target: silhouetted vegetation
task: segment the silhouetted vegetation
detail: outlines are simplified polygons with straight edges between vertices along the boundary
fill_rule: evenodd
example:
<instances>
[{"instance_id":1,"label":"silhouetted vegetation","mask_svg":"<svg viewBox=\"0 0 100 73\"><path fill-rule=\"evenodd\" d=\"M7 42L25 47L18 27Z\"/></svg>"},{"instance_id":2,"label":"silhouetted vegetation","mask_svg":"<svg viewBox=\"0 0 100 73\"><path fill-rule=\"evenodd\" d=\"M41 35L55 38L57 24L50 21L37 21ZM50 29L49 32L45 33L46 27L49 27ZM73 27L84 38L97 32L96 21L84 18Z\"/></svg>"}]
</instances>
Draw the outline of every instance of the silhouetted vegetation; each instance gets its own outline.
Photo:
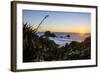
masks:
<instances>
[{"instance_id":1,"label":"silhouetted vegetation","mask_svg":"<svg viewBox=\"0 0 100 73\"><path fill-rule=\"evenodd\" d=\"M54 41L49 39L49 35L51 37L56 37L55 34L51 33L50 31L46 31L43 36L41 36L39 37L36 33L33 27L29 26L28 23L24 23L26 24L23 24L23 62L34 62L49 61L54 61L69 60L77 60L86 59L90 59L91 57L91 37L87 37L83 42L72 41L70 44L66 43L66 45L62 47L57 47L60 45L57 45ZM44 36L46 37L43 37Z\"/></svg>"}]
</instances>

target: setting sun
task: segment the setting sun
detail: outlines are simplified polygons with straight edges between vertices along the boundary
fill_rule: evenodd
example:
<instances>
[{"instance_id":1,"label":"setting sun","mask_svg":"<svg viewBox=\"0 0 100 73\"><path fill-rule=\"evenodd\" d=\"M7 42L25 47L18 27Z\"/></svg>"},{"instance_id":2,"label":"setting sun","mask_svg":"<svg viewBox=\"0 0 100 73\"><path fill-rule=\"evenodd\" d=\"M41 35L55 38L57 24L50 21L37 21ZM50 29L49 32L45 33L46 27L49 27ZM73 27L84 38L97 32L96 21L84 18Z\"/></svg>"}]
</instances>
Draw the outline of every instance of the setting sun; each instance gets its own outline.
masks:
<instances>
[{"instance_id":1,"label":"setting sun","mask_svg":"<svg viewBox=\"0 0 100 73\"><path fill-rule=\"evenodd\" d=\"M84 29L81 29L79 32L80 35L83 35L88 32Z\"/></svg>"},{"instance_id":2,"label":"setting sun","mask_svg":"<svg viewBox=\"0 0 100 73\"><path fill-rule=\"evenodd\" d=\"M80 33L83 34L85 33L85 30L80 30Z\"/></svg>"}]
</instances>

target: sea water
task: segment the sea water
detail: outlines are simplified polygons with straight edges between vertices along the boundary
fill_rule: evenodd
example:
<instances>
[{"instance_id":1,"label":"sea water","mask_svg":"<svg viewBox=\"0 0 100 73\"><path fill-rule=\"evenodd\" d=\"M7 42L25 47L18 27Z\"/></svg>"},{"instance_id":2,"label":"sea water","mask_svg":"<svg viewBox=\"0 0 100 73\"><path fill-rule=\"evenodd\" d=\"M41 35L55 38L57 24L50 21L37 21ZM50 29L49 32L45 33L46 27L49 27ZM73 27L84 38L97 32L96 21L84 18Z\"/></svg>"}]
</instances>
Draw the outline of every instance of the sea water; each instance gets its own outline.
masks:
<instances>
[{"instance_id":1,"label":"sea water","mask_svg":"<svg viewBox=\"0 0 100 73\"><path fill-rule=\"evenodd\" d=\"M83 34L77 33L63 32L52 32L57 36L55 37L49 37L49 39L54 41L55 43L59 45L59 47L65 46L67 42L67 44L69 44L73 41L81 42L85 40L85 38L89 37L90 36L92 35L89 33ZM39 32L37 33L39 37L40 36L41 36L45 33L43 32ZM69 34L69 38L68 36Z\"/></svg>"}]
</instances>

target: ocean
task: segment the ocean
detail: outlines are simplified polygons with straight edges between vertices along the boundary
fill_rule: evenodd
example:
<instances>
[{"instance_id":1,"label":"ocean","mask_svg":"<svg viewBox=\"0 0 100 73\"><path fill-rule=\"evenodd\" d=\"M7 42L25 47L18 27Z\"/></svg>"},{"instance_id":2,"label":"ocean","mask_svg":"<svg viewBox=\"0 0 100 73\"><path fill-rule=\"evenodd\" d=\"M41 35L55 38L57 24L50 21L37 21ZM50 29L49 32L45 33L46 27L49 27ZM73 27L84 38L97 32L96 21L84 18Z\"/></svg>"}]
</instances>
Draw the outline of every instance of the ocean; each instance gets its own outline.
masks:
<instances>
[{"instance_id":1,"label":"ocean","mask_svg":"<svg viewBox=\"0 0 100 73\"><path fill-rule=\"evenodd\" d=\"M49 37L49 39L54 41L55 43L59 45L59 47L65 46L66 43L70 44L73 40L74 41L81 42L85 40L85 38L89 37L90 36L92 35L90 33L82 34L77 33L63 32L52 32L57 36L55 37ZM39 37L40 36L41 36L45 33L43 32L39 32L37 33Z\"/></svg>"}]
</instances>

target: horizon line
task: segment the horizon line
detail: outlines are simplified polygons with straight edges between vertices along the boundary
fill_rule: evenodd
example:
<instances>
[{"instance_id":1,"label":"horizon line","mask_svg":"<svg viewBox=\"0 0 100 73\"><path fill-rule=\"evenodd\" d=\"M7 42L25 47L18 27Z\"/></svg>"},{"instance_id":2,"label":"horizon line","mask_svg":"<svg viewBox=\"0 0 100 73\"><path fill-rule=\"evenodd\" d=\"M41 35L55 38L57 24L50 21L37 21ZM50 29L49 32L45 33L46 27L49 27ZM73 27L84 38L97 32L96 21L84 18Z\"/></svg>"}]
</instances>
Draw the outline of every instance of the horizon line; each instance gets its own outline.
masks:
<instances>
[{"instance_id":1,"label":"horizon line","mask_svg":"<svg viewBox=\"0 0 100 73\"><path fill-rule=\"evenodd\" d=\"M51 31L49 32L56 33L81 33L79 32L59 32L55 31L57 32L53 31ZM45 31L37 31L40 32L47 32ZM85 34L90 33L92 32L86 32L88 33L83 33Z\"/></svg>"}]
</instances>

